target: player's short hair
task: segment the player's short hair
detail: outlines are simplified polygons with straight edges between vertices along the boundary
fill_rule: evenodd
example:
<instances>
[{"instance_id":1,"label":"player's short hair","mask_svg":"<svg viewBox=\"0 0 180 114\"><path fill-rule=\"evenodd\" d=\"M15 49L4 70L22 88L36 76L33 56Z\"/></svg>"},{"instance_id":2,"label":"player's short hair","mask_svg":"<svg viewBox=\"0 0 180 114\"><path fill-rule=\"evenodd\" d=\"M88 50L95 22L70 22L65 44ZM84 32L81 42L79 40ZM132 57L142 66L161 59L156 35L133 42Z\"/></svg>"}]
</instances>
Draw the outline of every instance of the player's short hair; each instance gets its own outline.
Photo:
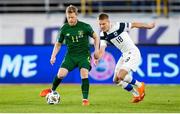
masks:
<instances>
[{"instance_id":1,"label":"player's short hair","mask_svg":"<svg viewBox=\"0 0 180 114\"><path fill-rule=\"evenodd\" d=\"M78 8L73 5L69 5L66 9L66 13L75 13L77 16L78 12Z\"/></svg>"},{"instance_id":2,"label":"player's short hair","mask_svg":"<svg viewBox=\"0 0 180 114\"><path fill-rule=\"evenodd\" d=\"M98 19L100 20L109 19L109 18L108 14L104 13L100 13L102 14L99 14Z\"/></svg>"}]
</instances>

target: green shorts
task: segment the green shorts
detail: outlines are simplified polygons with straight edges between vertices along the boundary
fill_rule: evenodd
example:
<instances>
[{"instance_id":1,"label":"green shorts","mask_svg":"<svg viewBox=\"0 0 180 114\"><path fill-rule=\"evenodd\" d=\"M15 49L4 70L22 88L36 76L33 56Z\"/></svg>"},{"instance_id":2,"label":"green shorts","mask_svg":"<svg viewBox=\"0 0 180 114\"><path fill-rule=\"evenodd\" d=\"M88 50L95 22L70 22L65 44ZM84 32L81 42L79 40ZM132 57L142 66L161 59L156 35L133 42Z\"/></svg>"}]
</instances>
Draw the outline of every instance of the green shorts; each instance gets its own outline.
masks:
<instances>
[{"instance_id":1,"label":"green shorts","mask_svg":"<svg viewBox=\"0 0 180 114\"><path fill-rule=\"evenodd\" d=\"M61 68L65 68L69 71L71 71L77 67L80 68L78 69L84 68L88 69L90 72L91 68L90 62L91 56L90 55L76 56L67 54L64 59L61 65Z\"/></svg>"}]
</instances>

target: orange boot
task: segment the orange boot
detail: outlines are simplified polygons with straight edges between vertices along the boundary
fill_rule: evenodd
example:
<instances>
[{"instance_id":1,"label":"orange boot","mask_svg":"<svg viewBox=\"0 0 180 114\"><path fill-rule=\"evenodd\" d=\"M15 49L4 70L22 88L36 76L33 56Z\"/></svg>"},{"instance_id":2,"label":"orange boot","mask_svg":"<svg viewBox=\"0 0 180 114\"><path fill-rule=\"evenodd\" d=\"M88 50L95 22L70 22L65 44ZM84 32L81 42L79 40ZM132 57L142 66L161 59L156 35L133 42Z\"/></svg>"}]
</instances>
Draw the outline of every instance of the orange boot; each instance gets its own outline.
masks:
<instances>
[{"instance_id":1,"label":"orange boot","mask_svg":"<svg viewBox=\"0 0 180 114\"><path fill-rule=\"evenodd\" d=\"M137 103L141 101L141 100L140 96L136 97L134 95L131 101L133 103Z\"/></svg>"},{"instance_id":2,"label":"orange boot","mask_svg":"<svg viewBox=\"0 0 180 114\"><path fill-rule=\"evenodd\" d=\"M44 97L49 93L52 91L49 87L48 89L45 89L41 91L39 95L42 97Z\"/></svg>"},{"instance_id":3,"label":"orange boot","mask_svg":"<svg viewBox=\"0 0 180 114\"><path fill-rule=\"evenodd\" d=\"M82 102L83 107L84 106L88 106L89 104L89 103L88 99L83 99Z\"/></svg>"},{"instance_id":4,"label":"orange boot","mask_svg":"<svg viewBox=\"0 0 180 114\"><path fill-rule=\"evenodd\" d=\"M140 95L141 100L143 100L145 95L145 86L144 82L140 83L143 85L137 89Z\"/></svg>"}]
</instances>

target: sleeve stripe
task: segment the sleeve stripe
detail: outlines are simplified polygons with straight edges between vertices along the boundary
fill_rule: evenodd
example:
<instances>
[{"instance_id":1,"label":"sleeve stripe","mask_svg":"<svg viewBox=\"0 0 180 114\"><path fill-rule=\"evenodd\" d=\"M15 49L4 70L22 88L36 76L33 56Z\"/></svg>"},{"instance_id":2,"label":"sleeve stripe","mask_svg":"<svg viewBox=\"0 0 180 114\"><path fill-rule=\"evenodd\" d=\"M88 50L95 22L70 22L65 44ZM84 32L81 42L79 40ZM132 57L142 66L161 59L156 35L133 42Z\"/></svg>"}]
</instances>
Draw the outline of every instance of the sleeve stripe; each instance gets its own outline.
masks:
<instances>
[{"instance_id":1,"label":"sleeve stripe","mask_svg":"<svg viewBox=\"0 0 180 114\"><path fill-rule=\"evenodd\" d=\"M120 23L119 30L118 30L120 33L124 31L125 27L125 23Z\"/></svg>"}]
</instances>

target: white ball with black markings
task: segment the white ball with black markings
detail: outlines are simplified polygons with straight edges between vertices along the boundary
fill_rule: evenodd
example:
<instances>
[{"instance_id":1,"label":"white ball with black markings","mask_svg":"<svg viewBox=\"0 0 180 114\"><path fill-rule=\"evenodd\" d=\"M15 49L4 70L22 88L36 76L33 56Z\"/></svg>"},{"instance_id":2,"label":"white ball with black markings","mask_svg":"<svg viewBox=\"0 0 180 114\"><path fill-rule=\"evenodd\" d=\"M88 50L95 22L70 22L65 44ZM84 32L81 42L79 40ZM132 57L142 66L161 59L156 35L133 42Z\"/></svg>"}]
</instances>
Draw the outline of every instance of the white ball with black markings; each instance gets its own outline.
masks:
<instances>
[{"instance_id":1,"label":"white ball with black markings","mask_svg":"<svg viewBox=\"0 0 180 114\"><path fill-rule=\"evenodd\" d=\"M58 104L60 101L60 95L57 91L53 91L53 92L47 94L46 97L47 104Z\"/></svg>"}]
</instances>

